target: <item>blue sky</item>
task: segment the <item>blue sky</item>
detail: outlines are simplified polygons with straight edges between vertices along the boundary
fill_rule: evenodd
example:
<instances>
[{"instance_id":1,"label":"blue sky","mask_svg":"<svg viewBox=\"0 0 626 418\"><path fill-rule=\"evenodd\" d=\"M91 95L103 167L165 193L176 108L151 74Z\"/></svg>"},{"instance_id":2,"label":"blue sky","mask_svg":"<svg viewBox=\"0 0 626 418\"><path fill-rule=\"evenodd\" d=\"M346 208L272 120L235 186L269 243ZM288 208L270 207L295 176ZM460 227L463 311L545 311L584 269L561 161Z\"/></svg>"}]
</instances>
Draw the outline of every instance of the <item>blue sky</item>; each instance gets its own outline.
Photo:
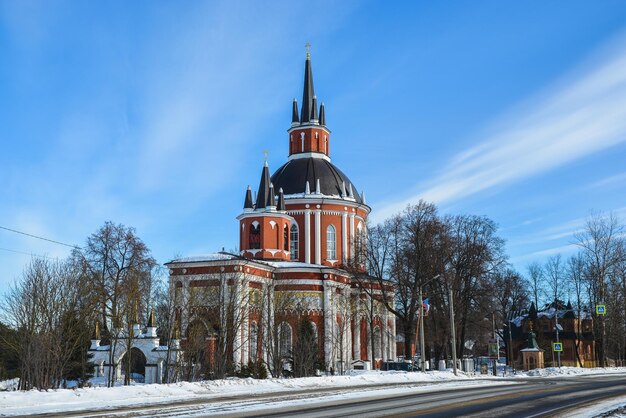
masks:
<instances>
[{"instance_id":1,"label":"blue sky","mask_svg":"<svg viewBox=\"0 0 626 418\"><path fill-rule=\"evenodd\" d=\"M257 186L266 148L271 170L285 162L292 98L301 98L305 42L310 41L317 97L325 103L333 161L365 192L375 220L381 220L422 197L436 202L444 213L485 214L498 223L513 265L523 272L528 263L557 253L572 254L573 234L592 210L613 211L626 221L626 8L622 1L492 2L235 2L86 2L1 0L0 5L0 175L3 187L0 225L79 246L108 219L135 227L161 264L174 257L236 248L237 222L247 185ZM33 254L55 258L69 254L67 247L0 230L0 291L7 288Z\"/></svg>"}]
</instances>

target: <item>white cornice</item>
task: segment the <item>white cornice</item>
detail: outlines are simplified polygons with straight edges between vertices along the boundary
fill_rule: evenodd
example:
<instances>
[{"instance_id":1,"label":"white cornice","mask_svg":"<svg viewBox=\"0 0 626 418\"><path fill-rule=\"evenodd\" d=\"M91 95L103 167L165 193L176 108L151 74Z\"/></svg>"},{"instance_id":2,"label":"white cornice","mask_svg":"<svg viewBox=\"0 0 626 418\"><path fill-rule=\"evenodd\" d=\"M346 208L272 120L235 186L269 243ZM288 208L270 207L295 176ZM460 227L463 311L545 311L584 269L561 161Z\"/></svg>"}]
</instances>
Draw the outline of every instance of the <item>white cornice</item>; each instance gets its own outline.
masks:
<instances>
[{"instance_id":1,"label":"white cornice","mask_svg":"<svg viewBox=\"0 0 626 418\"><path fill-rule=\"evenodd\" d=\"M253 212L246 212L239 215L236 219L239 220L247 218L251 218L267 216L276 217L282 218L287 220L291 220L293 218L285 212L279 211L255 211Z\"/></svg>"},{"instance_id":2,"label":"white cornice","mask_svg":"<svg viewBox=\"0 0 626 418\"><path fill-rule=\"evenodd\" d=\"M322 159L326 161L331 162L331 161L330 157L323 153L317 152L303 152L299 153L292 154L288 157L288 161L300 159L313 158Z\"/></svg>"},{"instance_id":3,"label":"white cornice","mask_svg":"<svg viewBox=\"0 0 626 418\"><path fill-rule=\"evenodd\" d=\"M351 208L363 209L369 214L372 208L365 204L359 204L352 198L342 198L338 196L330 196L318 194L312 194L306 195L302 193L297 194L285 195L285 199L287 200L286 205L287 213L290 214L306 210L304 209L289 209L289 206L299 204L325 204L342 205Z\"/></svg>"}]
</instances>

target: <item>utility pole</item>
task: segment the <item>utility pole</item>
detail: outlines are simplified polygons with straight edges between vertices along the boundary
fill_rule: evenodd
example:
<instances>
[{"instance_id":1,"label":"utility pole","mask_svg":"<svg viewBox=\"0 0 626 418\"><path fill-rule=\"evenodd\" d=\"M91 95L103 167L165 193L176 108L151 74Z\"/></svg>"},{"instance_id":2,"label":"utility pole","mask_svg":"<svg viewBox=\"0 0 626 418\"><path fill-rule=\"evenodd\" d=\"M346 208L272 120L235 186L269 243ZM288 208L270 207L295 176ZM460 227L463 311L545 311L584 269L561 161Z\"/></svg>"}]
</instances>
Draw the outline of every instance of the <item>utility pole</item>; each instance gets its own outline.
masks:
<instances>
[{"instance_id":1,"label":"utility pole","mask_svg":"<svg viewBox=\"0 0 626 418\"><path fill-rule=\"evenodd\" d=\"M493 370L493 375L497 377L497 362L499 359L499 341L495 326L495 312L493 312L492 315L492 324L493 338L495 342L496 346L496 358L494 359Z\"/></svg>"},{"instance_id":2,"label":"utility pole","mask_svg":"<svg viewBox=\"0 0 626 418\"><path fill-rule=\"evenodd\" d=\"M555 311L555 321L556 339L556 343L560 342L559 337L560 326L558 322L559 307L558 303L559 304L558 300L554 302L556 306ZM559 369L561 366L561 352L557 350L557 362Z\"/></svg>"},{"instance_id":3,"label":"utility pole","mask_svg":"<svg viewBox=\"0 0 626 418\"><path fill-rule=\"evenodd\" d=\"M424 322L423 315L424 317L423 297L422 286L419 286L419 299L420 303L419 308L419 324L420 344L421 366L421 371L424 372L426 371L425 364L425 347L424 326Z\"/></svg>"},{"instance_id":4,"label":"utility pole","mask_svg":"<svg viewBox=\"0 0 626 418\"><path fill-rule=\"evenodd\" d=\"M422 283L419 287L419 324L420 344L421 366L421 371L424 372L426 371L425 366L425 345L424 328L424 324L423 291L423 286L439 278L442 275L438 274L432 278L425 283Z\"/></svg>"},{"instance_id":5,"label":"utility pole","mask_svg":"<svg viewBox=\"0 0 626 418\"><path fill-rule=\"evenodd\" d=\"M457 368L456 345L455 329L454 318L453 295L452 287L450 284L449 289L449 298L450 316L451 338L452 351L453 365L453 370L455 375L457 375Z\"/></svg>"},{"instance_id":6,"label":"utility pole","mask_svg":"<svg viewBox=\"0 0 626 418\"><path fill-rule=\"evenodd\" d=\"M514 373L515 373L514 362L514 357L513 359L514 354L513 347L512 332L513 328L513 324L512 320L509 320L509 343L510 353L509 364L512 368Z\"/></svg>"}]
</instances>

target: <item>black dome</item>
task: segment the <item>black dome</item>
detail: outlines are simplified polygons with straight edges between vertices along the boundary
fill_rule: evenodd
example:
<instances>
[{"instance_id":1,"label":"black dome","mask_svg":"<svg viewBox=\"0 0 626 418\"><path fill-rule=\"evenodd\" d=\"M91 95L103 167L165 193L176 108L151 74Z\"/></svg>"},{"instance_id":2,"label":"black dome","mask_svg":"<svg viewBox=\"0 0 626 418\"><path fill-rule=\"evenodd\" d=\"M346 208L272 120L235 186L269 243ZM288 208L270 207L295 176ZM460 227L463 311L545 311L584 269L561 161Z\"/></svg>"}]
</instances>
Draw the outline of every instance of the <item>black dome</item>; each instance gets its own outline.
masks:
<instances>
[{"instance_id":1,"label":"black dome","mask_svg":"<svg viewBox=\"0 0 626 418\"><path fill-rule=\"evenodd\" d=\"M357 203L362 204L362 200L355 186L344 173L326 159L309 157L305 158L292 159L279 168L271 177L271 181L276 191L282 188L285 195L305 193L307 180L309 183L310 192L315 193L317 178L320 182L320 190L321 194L329 196L341 196L342 192L342 183L345 183L345 192L349 195L350 185L352 185L353 197Z\"/></svg>"}]
</instances>

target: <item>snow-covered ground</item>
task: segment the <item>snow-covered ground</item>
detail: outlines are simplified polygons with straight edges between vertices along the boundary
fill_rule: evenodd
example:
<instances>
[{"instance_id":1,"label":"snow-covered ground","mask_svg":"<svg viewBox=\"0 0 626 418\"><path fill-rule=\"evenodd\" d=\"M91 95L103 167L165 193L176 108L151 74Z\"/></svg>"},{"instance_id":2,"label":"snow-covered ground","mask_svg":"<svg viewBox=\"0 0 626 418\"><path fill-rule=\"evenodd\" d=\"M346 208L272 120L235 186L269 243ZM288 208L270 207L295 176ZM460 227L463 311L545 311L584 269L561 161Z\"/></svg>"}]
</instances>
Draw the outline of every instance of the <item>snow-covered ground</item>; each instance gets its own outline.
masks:
<instances>
[{"instance_id":1,"label":"snow-covered ground","mask_svg":"<svg viewBox=\"0 0 626 418\"><path fill-rule=\"evenodd\" d=\"M515 375L518 377L544 377L563 376L586 375L611 374L626 374L626 367L586 368L566 367L562 367L560 368L551 368L537 369L526 372L521 372Z\"/></svg>"},{"instance_id":2,"label":"snow-covered ground","mask_svg":"<svg viewBox=\"0 0 626 418\"><path fill-rule=\"evenodd\" d=\"M437 385L465 387L469 384L514 384L509 380L505 381L500 377L461 373L456 377L451 371L439 372L404 372L356 371L348 376L330 376L290 379L271 379L261 380L236 378L221 380L189 383L185 382L163 385L147 385L141 384L111 388L99 387L42 391L33 390L28 392L10 391L0 392L0 416L21 415L50 412L72 411L165 403L201 398L207 400L244 395L254 395L301 391L309 389L334 389L363 388L393 384L424 385L423 389ZM626 368L582 369L565 367L544 369L514 375L520 378L544 378L552 376L626 373Z\"/></svg>"},{"instance_id":3,"label":"snow-covered ground","mask_svg":"<svg viewBox=\"0 0 626 418\"><path fill-rule=\"evenodd\" d=\"M582 418L595 417L618 418L622 418L626 417L626 394L624 396L601 402L580 409L575 412L568 414L568 418Z\"/></svg>"}]
</instances>

